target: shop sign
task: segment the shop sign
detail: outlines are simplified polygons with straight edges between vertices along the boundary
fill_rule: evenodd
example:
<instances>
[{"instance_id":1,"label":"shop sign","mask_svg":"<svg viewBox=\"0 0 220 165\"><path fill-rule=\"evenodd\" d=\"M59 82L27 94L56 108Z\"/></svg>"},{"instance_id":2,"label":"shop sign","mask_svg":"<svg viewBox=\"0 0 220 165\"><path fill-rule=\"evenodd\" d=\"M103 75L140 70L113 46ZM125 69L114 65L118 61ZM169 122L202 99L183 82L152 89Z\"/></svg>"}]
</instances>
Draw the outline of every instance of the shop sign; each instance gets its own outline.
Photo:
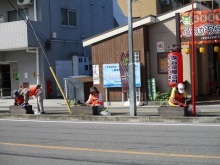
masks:
<instances>
[{"instance_id":1,"label":"shop sign","mask_svg":"<svg viewBox=\"0 0 220 165\"><path fill-rule=\"evenodd\" d=\"M173 87L177 85L178 83L182 83L183 81L183 69L182 54L179 52L170 52L168 55L168 82L171 87Z\"/></svg>"},{"instance_id":2,"label":"shop sign","mask_svg":"<svg viewBox=\"0 0 220 165\"><path fill-rule=\"evenodd\" d=\"M164 42L157 42L157 52L164 52Z\"/></svg>"},{"instance_id":3,"label":"shop sign","mask_svg":"<svg viewBox=\"0 0 220 165\"><path fill-rule=\"evenodd\" d=\"M120 68L119 63L115 63L111 64L103 64L103 80L104 88L121 87L122 87L121 77L120 72ZM139 63L135 63L135 79L136 87L141 87L140 69L140 63L138 62Z\"/></svg>"},{"instance_id":4,"label":"shop sign","mask_svg":"<svg viewBox=\"0 0 220 165\"><path fill-rule=\"evenodd\" d=\"M215 10L210 10L194 11L194 33L195 43L193 44L215 43L220 42L220 9L213 9ZM182 44L187 44L191 43L192 29L192 12L186 12L180 14L181 20L180 30L181 36L181 40Z\"/></svg>"}]
</instances>

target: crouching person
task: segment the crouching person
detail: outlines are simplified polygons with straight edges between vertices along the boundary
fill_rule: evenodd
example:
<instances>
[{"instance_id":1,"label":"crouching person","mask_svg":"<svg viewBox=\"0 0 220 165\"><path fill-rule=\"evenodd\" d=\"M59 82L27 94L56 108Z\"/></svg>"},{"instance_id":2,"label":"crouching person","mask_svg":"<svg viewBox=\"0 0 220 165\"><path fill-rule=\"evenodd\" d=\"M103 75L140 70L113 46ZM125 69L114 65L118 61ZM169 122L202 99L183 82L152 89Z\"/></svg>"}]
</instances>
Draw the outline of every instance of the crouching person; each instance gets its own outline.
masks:
<instances>
[{"instance_id":1,"label":"crouching person","mask_svg":"<svg viewBox=\"0 0 220 165\"><path fill-rule=\"evenodd\" d=\"M38 85L34 86L32 86L28 88L23 88L21 92L21 94L24 98L24 105L28 105L29 97L31 96L33 96L31 97L36 96L37 90L40 86Z\"/></svg>"},{"instance_id":2,"label":"crouching person","mask_svg":"<svg viewBox=\"0 0 220 165\"><path fill-rule=\"evenodd\" d=\"M24 98L21 94L20 96L19 90L14 90L13 93L14 101L14 105L22 105L24 102Z\"/></svg>"},{"instance_id":3,"label":"crouching person","mask_svg":"<svg viewBox=\"0 0 220 165\"><path fill-rule=\"evenodd\" d=\"M190 100L186 100L186 96L184 84L180 83L175 87L173 87L171 94L171 95L168 102L170 106L175 106L188 107L191 102Z\"/></svg>"},{"instance_id":4,"label":"crouching person","mask_svg":"<svg viewBox=\"0 0 220 165\"><path fill-rule=\"evenodd\" d=\"M88 99L85 104L88 105L92 106L93 108L97 108L98 110L97 114L99 114L104 107L104 102L102 98L102 94L98 91L96 87L91 87L90 90L90 94Z\"/></svg>"}]
</instances>

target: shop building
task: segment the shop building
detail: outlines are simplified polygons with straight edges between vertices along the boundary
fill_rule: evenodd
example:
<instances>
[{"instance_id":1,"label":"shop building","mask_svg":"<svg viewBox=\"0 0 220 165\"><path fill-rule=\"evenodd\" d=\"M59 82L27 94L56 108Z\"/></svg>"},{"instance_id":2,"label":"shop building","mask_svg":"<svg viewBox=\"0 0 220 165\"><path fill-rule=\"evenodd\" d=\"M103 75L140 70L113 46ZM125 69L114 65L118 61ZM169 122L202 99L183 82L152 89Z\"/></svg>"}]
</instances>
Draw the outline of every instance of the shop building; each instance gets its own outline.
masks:
<instances>
[{"instance_id":1,"label":"shop building","mask_svg":"<svg viewBox=\"0 0 220 165\"><path fill-rule=\"evenodd\" d=\"M156 16L150 15L137 21L133 22L133 45L134 57L138 60L135 62L140 62L141 70L140 68L141 79L140 96L142 101L148 100L148 80L155 78L156 86L156 90L160 92L167 92L170 88L168 83L167 64L167 55L173 45L180 45L183 59L183 80L189 83L186 91L188 95L191 95L191 55L186 53L185 54L185 49L191 47L190 44L182 44L183 41L181 37L180 30L181 21L180 14L191 11L192 9L192 4L186 5L161 15ZM103 64L111 64L118 63L118 53L128 51L128 25L126 25L95 36L83 41L83 47L91 47L92 51L92 65L98 67L99 72L96 76L98 75L99 79L95 84L107 100L114 101L121 101L123 97L122 88L120 87L110 88L106 89L104 86L104 77L107 75L103 75ZM219 61L215 59L215 55L213 52L213 43L204 45L207 51L201 54L199 51L201 45L195 42L196 70L196 96L209 94L209 82L213 81L213 80L218 82L217 78L219 74L218 69L219 65ZM193 6L195 11L210 10L211 9L196 1ZM219 40L218 43L214 43L219 45Z\"/></svg>"}]
</instances>

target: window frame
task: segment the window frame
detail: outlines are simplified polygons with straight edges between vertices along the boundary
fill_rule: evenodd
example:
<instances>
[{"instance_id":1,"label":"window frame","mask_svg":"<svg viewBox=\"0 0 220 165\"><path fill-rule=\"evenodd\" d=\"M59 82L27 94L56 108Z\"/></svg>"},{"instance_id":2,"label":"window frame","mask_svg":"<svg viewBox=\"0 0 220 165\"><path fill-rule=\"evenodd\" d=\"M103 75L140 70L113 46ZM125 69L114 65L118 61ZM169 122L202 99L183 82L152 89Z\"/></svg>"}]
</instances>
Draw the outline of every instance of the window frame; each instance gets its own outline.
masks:
<instances>
[{"instance_id":1,"label":"window frame","mask_svg":"<svg viewBox=\"0 0 220 165\"><path fill-rule=\"evenodd\" d=\"M61 8L61 25L64 26L73 27L77 27L77 14L75 10L65 9L66 8ZM73 14L73 17L71 17L71 14ZM66 18L63 18L64 17Z\"/></svg>"},{"instance_id":2,"label":"window frame","mask_svg":"<svg viewBox=\"0 0 220 165\"><path fill-rule=\"evenodd\" d=\"M138 51L133 51L134 58L134 62L140 62L140 52Z\"/></svg>"},{"instance_id":3,"label":"window frame","mask_svg":"<svg viewBox=\"0 0 220 165\"><path fill-rule=\"evenodd\" d=\"M28 8L24 8L24 9L9 10L7 11L8 21L8 22L12 22L17 21L26 20L26 13L28 17L29 15ZM9 20L10 18L9 19L10 15L9 17L10 14L8 13L12 12L10 13L15 12L16 14L16 20ZM22 15L23 16L24 14L24 18L23 18L19 15Z\"/></svg>"},{"instance_id":4,"label":"window frame","mask_svg":"<svg viewBox=\"0 0 220 165\"><path fill-rule=\"evenodd\" d=\"M84 70L87 71L89 70L89 66L88 65L84 65Z\"/></svg>"}]
</instances>

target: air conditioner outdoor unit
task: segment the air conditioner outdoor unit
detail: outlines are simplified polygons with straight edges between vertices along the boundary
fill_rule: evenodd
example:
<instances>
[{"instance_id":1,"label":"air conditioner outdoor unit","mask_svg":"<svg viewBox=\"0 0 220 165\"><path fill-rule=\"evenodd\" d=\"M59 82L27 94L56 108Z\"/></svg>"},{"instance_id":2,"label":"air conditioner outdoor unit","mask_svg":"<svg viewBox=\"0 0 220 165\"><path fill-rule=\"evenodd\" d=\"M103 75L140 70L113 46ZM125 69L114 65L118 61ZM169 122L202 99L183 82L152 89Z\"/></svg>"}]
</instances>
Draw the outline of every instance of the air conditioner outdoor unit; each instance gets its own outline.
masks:
<instances>
[{"instance_id":1,"label":"air conditioner outdoor unit","mask_svg":"<svg viewBox=\"0 0 220 165\"><path fill-rule=\"evenodd\" d=\"M5 20L4 16L0 16L0 23L6 22L5 21Z\"/></svg>"},{"instance_id":2,"label":"air conditioner outdoor unit","mask_svg":"<svg viewBox=\"0 0 220 165\"><path fill-rule=\"evenodd\" d=\"M29 5L33 4L33 0L17 0L17 5Z\"/></svg>"}]
</instances>

